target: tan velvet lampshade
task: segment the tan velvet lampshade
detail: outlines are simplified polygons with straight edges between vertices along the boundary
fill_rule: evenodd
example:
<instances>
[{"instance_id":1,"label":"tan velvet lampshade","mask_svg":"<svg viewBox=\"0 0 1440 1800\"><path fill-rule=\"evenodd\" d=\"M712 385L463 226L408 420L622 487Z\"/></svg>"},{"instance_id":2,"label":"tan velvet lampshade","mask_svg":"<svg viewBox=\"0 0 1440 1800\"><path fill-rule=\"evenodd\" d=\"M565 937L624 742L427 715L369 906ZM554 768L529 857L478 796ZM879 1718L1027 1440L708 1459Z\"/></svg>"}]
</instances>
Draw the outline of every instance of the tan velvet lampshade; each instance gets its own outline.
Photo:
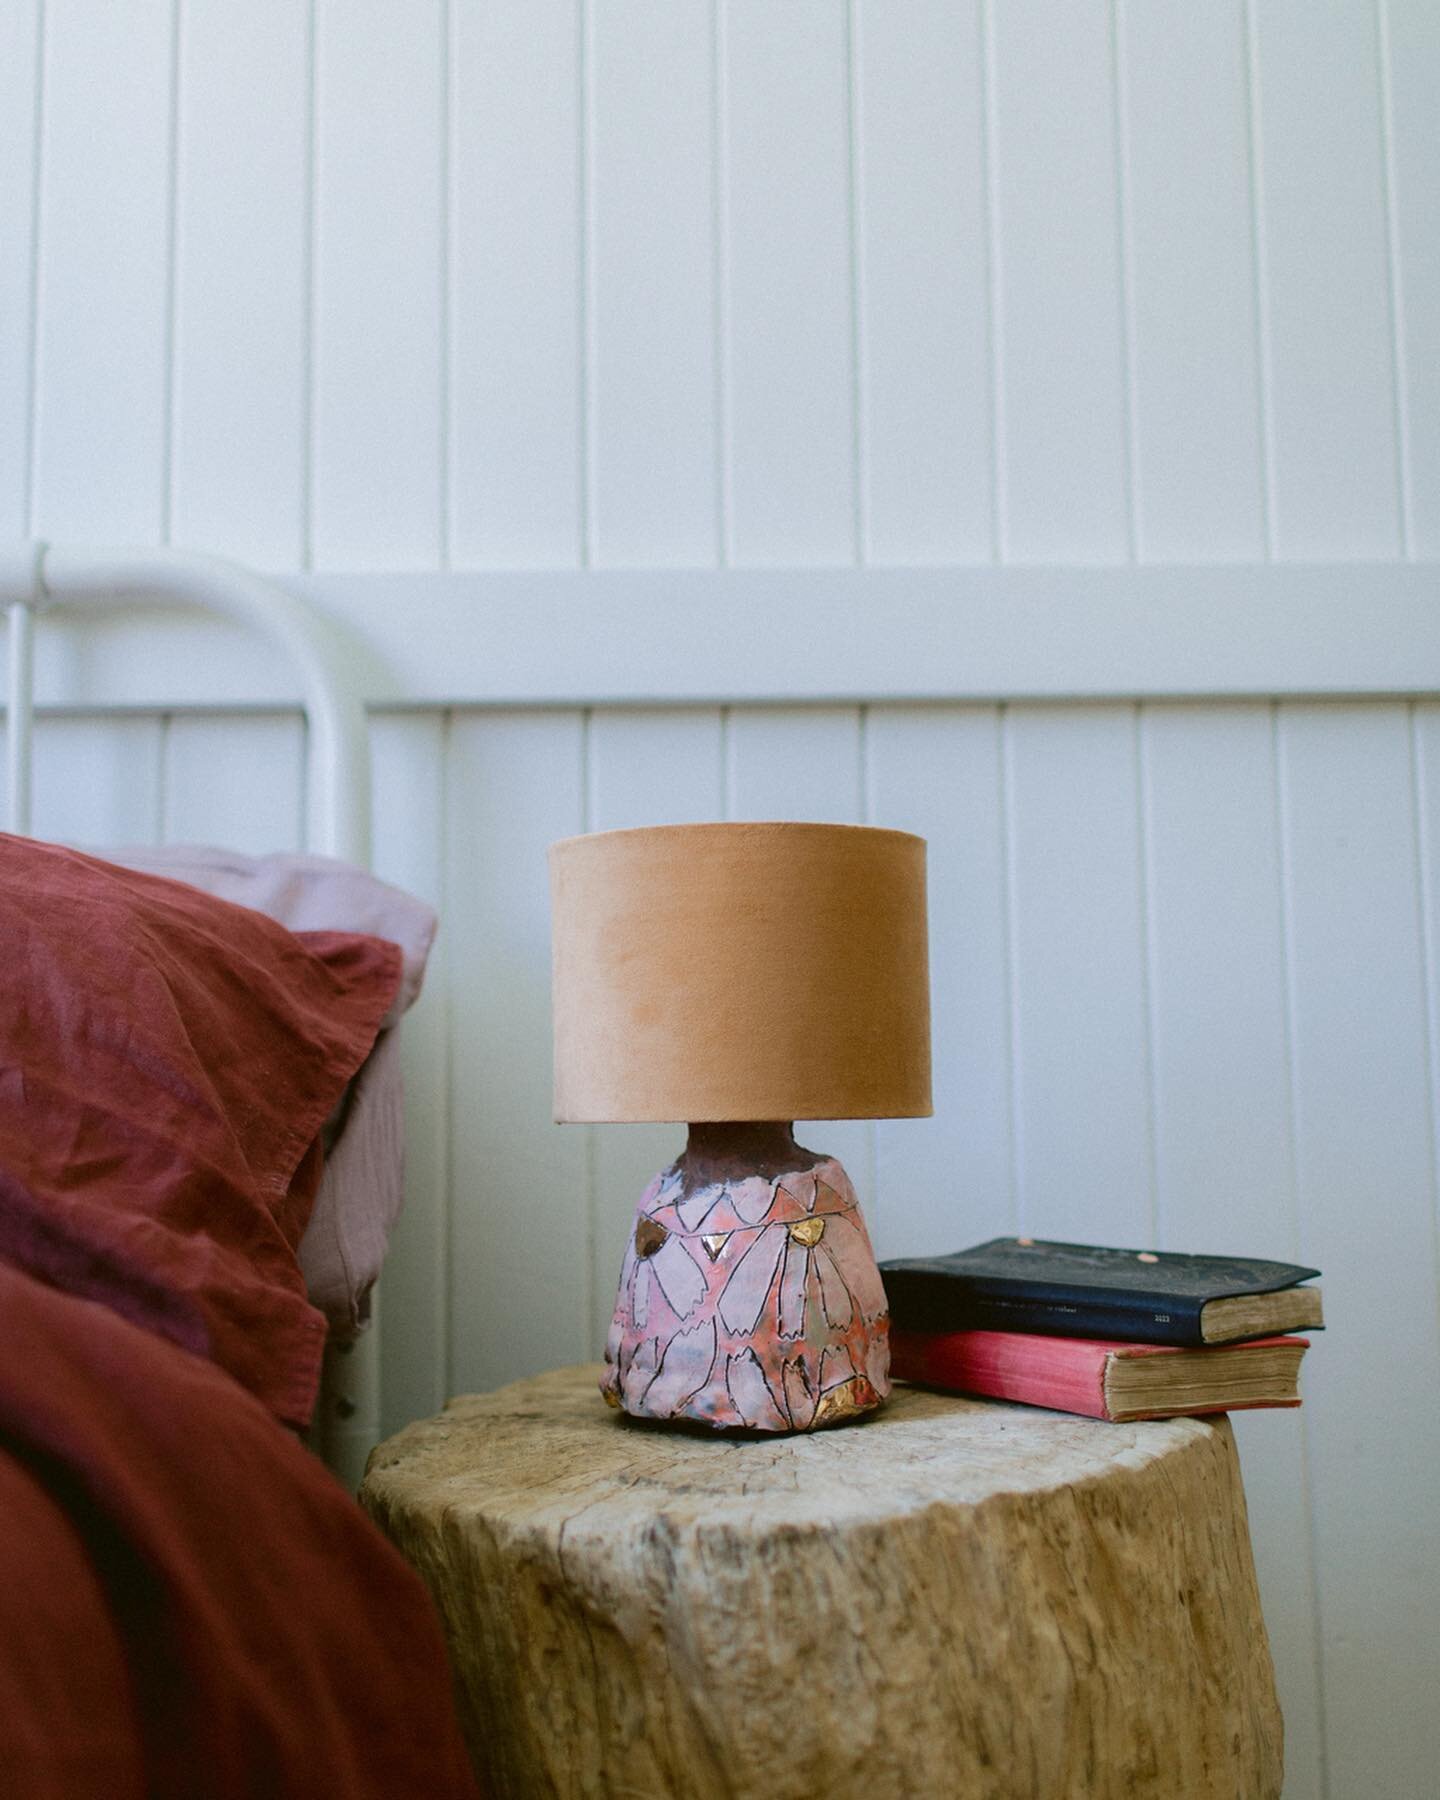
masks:
<instances>
[{"instance_id":1,"label":"tan velvet lampshade","mask_svg":"<svg viewBox=\"0 0 1440 1800\"><path fill-rule=\"evenodd\" d=\"M931 1112L925 841L908 833L864 827L779 822L668 826L592 834L559 841L550 850L554 992L555 1114L558 1121L741 1121L928 1116Z\"/></svg>"}]
</instances>

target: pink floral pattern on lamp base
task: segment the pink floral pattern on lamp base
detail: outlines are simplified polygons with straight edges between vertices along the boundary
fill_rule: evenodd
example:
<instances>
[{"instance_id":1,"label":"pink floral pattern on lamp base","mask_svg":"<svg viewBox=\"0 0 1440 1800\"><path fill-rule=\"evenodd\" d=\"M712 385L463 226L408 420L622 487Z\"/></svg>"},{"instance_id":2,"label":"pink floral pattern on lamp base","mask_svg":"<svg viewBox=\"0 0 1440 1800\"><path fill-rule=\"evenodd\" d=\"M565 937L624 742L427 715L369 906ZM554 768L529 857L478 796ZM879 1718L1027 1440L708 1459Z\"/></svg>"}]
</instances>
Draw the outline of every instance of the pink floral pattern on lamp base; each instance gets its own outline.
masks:
<instances>
[{"instance_id":1,"label":"pink floral pattern on lamp base","mask_svg":"<svg viewBox=\"0 0 1440 1800\"><path fill-rule=\"evenodd\" d=\"M792 1433L832 1424L879 1406L889 1393L888 1308L856 1193L840 1163L828 1158L801 1172L723 1181L685 1193L678 1167L656 1176L640 1201L623 1264L601 1387L608 1401L635 1416L659 1420L690 1420L716 1427Z\"/></svg>"}]
</instances>

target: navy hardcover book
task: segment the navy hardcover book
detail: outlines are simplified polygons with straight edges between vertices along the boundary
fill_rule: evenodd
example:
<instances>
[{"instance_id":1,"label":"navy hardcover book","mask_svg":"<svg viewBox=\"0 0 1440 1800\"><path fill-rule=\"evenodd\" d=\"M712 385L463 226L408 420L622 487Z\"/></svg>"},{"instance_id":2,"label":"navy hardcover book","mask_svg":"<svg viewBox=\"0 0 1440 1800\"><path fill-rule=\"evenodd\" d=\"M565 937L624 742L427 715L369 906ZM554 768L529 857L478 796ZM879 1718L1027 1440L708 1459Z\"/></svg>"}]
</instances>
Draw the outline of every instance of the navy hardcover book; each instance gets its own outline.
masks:
<instances>
[{"instance_id":1,"label":"navy hardcover book","mask_svg":"<svg viewBox=\"0 0 1440 1800\"><path fill-rule=\"evenodd\" d=\"M1001 1238L949 1255L880 1263L894 1325L912 1331L999 1330L1192 1346L1270 1334L1277 1327L1245 1297L1276 1294L1319 1274L1317 1270L1273 1261L1131 1250L1016 1238ZM1306 1318L1307 1328L1321 1324L1319 1291L1305 1288L1277 1305Z\"/></svg>"}]
</instances>

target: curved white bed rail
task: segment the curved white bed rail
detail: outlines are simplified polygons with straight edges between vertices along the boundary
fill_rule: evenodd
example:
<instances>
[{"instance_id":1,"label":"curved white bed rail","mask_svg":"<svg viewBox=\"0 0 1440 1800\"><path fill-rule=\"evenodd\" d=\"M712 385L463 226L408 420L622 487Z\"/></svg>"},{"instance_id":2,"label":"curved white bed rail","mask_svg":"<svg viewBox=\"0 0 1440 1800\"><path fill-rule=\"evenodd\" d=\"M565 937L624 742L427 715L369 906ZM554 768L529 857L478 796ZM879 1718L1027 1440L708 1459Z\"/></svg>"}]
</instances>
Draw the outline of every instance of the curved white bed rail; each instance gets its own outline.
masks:
<instances>
[{"instance_id":1,"label":"curved white bed rail","mask_svg":"<svg viewBox=\"0 0 1440 1800\"><path fill-rule=\"evenodd\" d=\"M10 817L15 830L17 806L28 814L32 677L30 624L33 614L58 608L113 610L140 603L191 607L223 615L250 626L284 650L301 677L308 732L308 848L364 865L369 861L369 761L366 722L358 665L343 635L313 607L240 566L215 557L168 549L72 549L30 542L0 555L0 597L9 605L11 624L9 758Z\"/></svg>"},{"instance_id":2,"label":"curved white bed rail","mask_svg":"<svg viewBox=\"0 0 1440 1800\"><path fill-rule=\"evenodd\" d=\"M370 851L370 769L368 735L358 660L341 631L310 605L238 565L211 556L162 548L70 549L29 541L0 548L0 602L8 611L7 752L7 818L10 831L28 834L31 817L35 615L58 608L115 611L135 605L172 605L219 613L251 627L281 648L300 675L307 726L307 848L368 867ZM379 1432L379 1320L376 1306L368 1333L327 1358L326 1381L315 1431L331 1469L354 1488Z\"/></svg>"}]
</instances>

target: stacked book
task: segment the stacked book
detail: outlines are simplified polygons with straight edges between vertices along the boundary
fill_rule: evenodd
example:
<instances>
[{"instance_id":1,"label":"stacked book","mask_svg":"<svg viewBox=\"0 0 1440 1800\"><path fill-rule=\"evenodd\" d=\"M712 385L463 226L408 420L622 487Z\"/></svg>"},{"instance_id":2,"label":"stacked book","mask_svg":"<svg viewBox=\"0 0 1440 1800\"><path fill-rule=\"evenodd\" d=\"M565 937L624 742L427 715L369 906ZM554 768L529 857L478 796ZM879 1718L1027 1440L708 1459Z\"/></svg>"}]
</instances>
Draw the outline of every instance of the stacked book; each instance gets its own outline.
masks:
<instances>
[{"instance_id":1,"label":"stacked book","mask_svg":"<svg viewBox=\"0 0 1440 1800\"><path fill-rule=\"evenodd\" d=\"M1120 1421L1300 1404L1297 1373L1308 1341L1291 1333L1323 1326L1321 1291L1307 1284L1320 1271L1277 1262L1088 1246L1024 1238L1000 1238L948 1256L890 1261L880 1265L890 1305L893 1375L920 1384Z\"/></svg>"}]
</instances>

